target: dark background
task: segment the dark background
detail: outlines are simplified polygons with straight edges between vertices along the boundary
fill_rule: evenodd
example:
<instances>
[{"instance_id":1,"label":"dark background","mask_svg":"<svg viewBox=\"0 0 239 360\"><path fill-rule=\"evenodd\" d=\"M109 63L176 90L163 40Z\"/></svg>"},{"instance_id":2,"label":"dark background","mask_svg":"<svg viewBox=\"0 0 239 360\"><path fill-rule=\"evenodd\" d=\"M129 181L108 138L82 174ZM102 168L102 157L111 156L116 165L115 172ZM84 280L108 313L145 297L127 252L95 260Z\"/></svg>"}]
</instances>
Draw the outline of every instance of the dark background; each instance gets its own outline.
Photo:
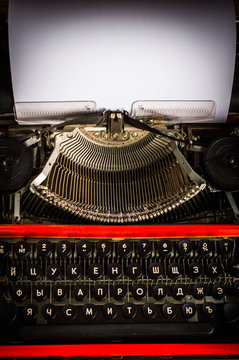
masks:
<instances>
[{"instance_id":1,"label":"dark background","mask_svg":"<svg viewBox=\"0 0 239 360\"><path fill-rule=\"evenodd\" d=\"M8 7L8 0L0 0L0 113L12 113L13 105L13 99L11 83L11 79L9 62L8 41L7 15ZM239 113L239 0L234 0L235 8L236 12L237 26L237 48L236 63L233 88L231 101L230 112L235 112ZM197 14L194 15L197 16Z\"/></svg>"}]
</instances>

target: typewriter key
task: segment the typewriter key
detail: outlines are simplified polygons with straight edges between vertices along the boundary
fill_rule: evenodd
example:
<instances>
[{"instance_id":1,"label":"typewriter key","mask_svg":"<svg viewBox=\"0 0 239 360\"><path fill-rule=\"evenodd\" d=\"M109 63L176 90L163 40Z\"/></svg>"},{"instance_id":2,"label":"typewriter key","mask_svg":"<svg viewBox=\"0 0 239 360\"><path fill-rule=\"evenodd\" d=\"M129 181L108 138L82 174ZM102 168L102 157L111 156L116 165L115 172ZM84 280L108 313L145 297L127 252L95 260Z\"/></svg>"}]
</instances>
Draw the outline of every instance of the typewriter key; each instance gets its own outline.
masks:
<instances>
[{"instance_id":1,"label":"typewriter key","mask_svg":"<svg viewBox=\"0 0 239 360\"><path fill-rule=\"evenodd\" d=\"M149 256L150 256L150 255L152 251L152 245L150 241L146 240L140 240L137 244L137 251L140 257L144 257L145 258Z\"/></svg>"},{"instance_id":2,"label":"typewriter key","mask_svg":"<svg viewBox=\"0 0 239 360\"><path fill-rule=\"evenodd\" d=\"M143 314L147 319L151 319L156 317L157 313L157 306L155 304L151 303L148 303L144 304L142 309L143 313Z\"/></svg>"},{"instance_id":3,"label":"typewriter key","mask_svg":"<svg viewBox=\"0 0 239 360\"><path fill-rule=\"evenodd\" d=\"M61 242L57 243L57 253L59 257L69 257L72 251L72 246L70 242L65 240L63 241L59 241Z\"/></svg>"},{"instance_id":4,"label":"typewriter key","mask_svg":"<svg viewBox=\"0 0 239 360\"><path fill-rule=\"evenodd\" d=\"M204 284L200 283L194 285L192 290L192 294L194 298L200 300L205 296L207 295L206 292L206 286Z\"/></svg>"},{"instance_id":5,"label":"typewriter key","mask_svg":"<svg viewBox=\"0 0 239 360\"><path fill-rule=\"evenodd\" d=\"M82 301L87 297L88 293L88 289L86 285L77 285L75 286L74 286L73 290L73 294L74 298L78 301Z\"/></svg>"},{"instance_id":6,"label":"typewriter key","mask_svg":"<svg viewBox=\"0 0 239 360\"><path fill-rule=\"evenodd\" d=\"M41 273L41 269L39 265L37 264L33 264L28 266L27 266L26 270L26 274L28 279L29 280L33 281L38 279L39 278Z\"/></svg>"},{"instance_id":7,"label":"typewriter key","mask_svg":"<svg viewBox=\"0 0 239 360\"><path fill-rule=\"evenodd\" d=\"M34 286L32 290L32 295L35 300L39 302L42 302L46 299L47 295L47 287L43 285L36 285L38 286Z\"/></svg>"},{"instance_id":8,"label":"typewriter key","mask_svg":"<svg viewBox=\"0 0 239 360\"><path fill-rule=\"evenodd\" d=\"M193 243L189 240L183 240L179 242L178 247L178 251L180 255L185 256L189 256L193 248Z\"/></svg>"},{"instance_id":9,"label":"typewriter key","mask_svg":"<svg viewBox=\"0 0 239 360\"><path fill-rule=\"evenodd\" d=\"M10 250L10 246L9 243L2 241L0 241L0 259L4 258L5 257L9 254Z\"/></svg>"},{"instance_id":10,"label":"typewriter key","mask_svg":"<svg viewBox=\"0 0 239 360\"><path fill-rule=\"evenodd\" d=\"M116 263L112 263L111 265L110 263L107 269L107 273L108 277L109 277L113 280L115 280L121 277L122 273L122 268L121 264Z\"/></svg>"},{"instance_id":11,"label":"typewriter key","mask_svg":"<svg viewBox=\"0 0 239 360\"><path fill-rule=\"evenodd\" d=\"M79 278L81 274L82 270L79 264L69 264L68 266L67 264L67 269L66 271L68 279L73 280L75 280Z\"/></svg>"},{"instance_id":12,"label":"typewriter key","mask_svg":"<svg viewBox=\"0 0 239 360\"><path fill-rule=\"evenodd\" d=\"M37 243L37 255L41 257L46 257L50 256L50 255L52 251L52 245L49 241L45 240L43 240Z\"/></svg>"},{"instance_id":13,"label":"typewriter key","mask_svg":"<svg viewBox=\"0 0 239 360\"><path fill-rule=\"evenodd\" d=\"M23 316L25 320L32 321L36 318L37 311L37 307L35 305L31 304L24 306L22 312L23 310Z\"/></svg>"},{"instance_id":14,"label":"typewriter key","mask_svg":"<svg viewBox=\"0 0 239 360\"><path fill-rule=\"evenodd\" d=\"M30 247L28 243L24 241L20 241L15 244L15 251L16 255L20 258L27 257L29 254Z\"/></svg>"},{"instance_id":15,"label":"typewriter key","mask_svg":"<svg viewBox=\"0 0 239 360\"><path fill-rule=\"evenodd\" d=\"M90 241L86 240L82 240L77 243L77 252L78 256L85 258L85 257L89 257L91 253L92 249L92 245Z\"/></svg>"},{"instance_id":16,"label":"typewriter key","mask_svg":"<svg viewBox=\"0 0 239 360\"><path fill-rule=\"evenodd\" d=\"M183 299L186 295L187 290L187 286L183 284L176 284L175 286L174 284L173 291L173 295L174 299L179 300Z\"/></svg>"},{"instance_id":17,"label":"typewriter key","mask_svg":"<svg viewBox=\"0 0 239 360\"><path fill-rule=\"evenodd\" d=\"M66 320L72 320L76 317L77 311L76 307L73 305L65 305L62 309L62 311L63 315Z\"/></svg>"},{"instance_id":18,"label":"typewriter key","mask_svg":"<svg viewBox=\"0 0 239 360\"><path fill-rule=\"evenodd\" d=\"M140 265L136 263L132 263L131 265L130 263L127 269L127 274L130 279L134 280L139 278L142 274L142 269L141 265Z\"/></svg>"},{"instance_id":19,"label":"typewriter key","mask_svg":"<svg viewBox=\"0 0 239 360\"><path fill-rule=\"evenodd\" d=\"M100 301L104 300L107 296L107 286L105 285L96 285L95 287L94 285L93 292L95 300Z\"/></svg>"},{"instance_id":20,"label":"typewriter key","mask_svg":"<svg viewBox=\"0 0 239 360\"><path fill-rule=\"evenodd\" d=\"M120 241L117 245L117 252L119 256L126 258L130 256L132 251L132 243L130 241L126 240L124 240Z\"/></svg>"},{"instance_id":21,"label":"typewriter key","mask_svg":"<svg viewBox=\"0 0 239 360\"><path fill-rule=\"evenodd\" d=\"M172 242L168 240L160 240L158 243L158 251L161 256L169 256L171 254L172 248Z\"/></svg>"},{"instance_id":22,"label":"typewriter key","mask_svg":"<svg viewBox=\"0 0 239 360\"><path fill-rule=\"evenodd\" d=\"M168 276L173 279L174 279L180 276L181 274L182 276L182 268L181 264L174 262L175 263L171 263L168 267Z\"/></svg>"},{"instance_id":23,"label":"typewriter key","mask_svg":"<svg viewBox=\"0 0 239 360\"><path fill-rule=\"evenodd\" d=\"M154 299L159 300L163 299L167 294L167 287L163 284L158 284L154 286L153 291L153 295Z\"/></svg>"},{"instance_id":24,"label":"typewriter key","mask_svg":"<svg viewBox=\"0 0 239 360\"><path fill-rule=\"evenodd\" d=\"M176 315L177 311L177 309L175 305L171 303L167 303L162 306L162 312L165 317L173 319Z\"/></svg>"},{"instance_id":25,"label":"typewriter key","mask_svg":"<svg viewBox=\"0 0 239 360\"><path fill-rule=\"evenodd\" d=\"M132 295L136 300L140 300L144 298L146 295L146 285L142 284L143 285L137 285L133 286L132 291Z\"/></svg>"},{"instance_id":26,"label":"typewriter key","mask_svg":"<svg viewBox=\"0 0 239 360\"><path fill-rule=\"evenodd\" d=\"M89 277L93 280L97 280L101 278L102 278L103 274L103 266L101 264L93 263L94 264L90 264L88 268L88 273Z\"/></svg>"},{"instance_id":27,"label":"typewriter key","mask_svg":"<svg viewBox=\"0 0 239 360\"><path fill-rule=\"evenodd\" d=\"M61 269L60 265L56 264L50 264L49 266L48 264L47 271L47 279L50 280L55 281L60 278L61 273Z\"/></svg>"},{"instance_id":28,"label":"typewriter key","mask_svg":"<svg viewBox=\"0 0 239 360\"><path fill-rule=\"evenodd\" d=\"M12 297L15 301L19 302L23 302L27 297L27 287L23 285L21 286L22 285L13 287L12 292Z\"/></svg>"},{"instance_id":29,"label":"typewriter key","mask_svg":"<svg viewBox=\"0 0 239 360\"><path fill-rule=\"evenodd\" d=\"M64 285L55 285L52 290L54 299L57 301L63 301L67 296L67 287Z\"/></svg>"},{"instance_id":30,"label":"typewriter key","mask_svg":"<svg viewBox=\"0 0 239 360\"><path fill-rule=\"evenodd\" d=\"M204 256L208 256L213 249L213 242L209 240L200 240L198 244L198 251L199 255Z\"/></svg>"},{"instance_id":31,"label":"typewriter key","mask_svg":"<svg viewBox=\"0 0 239 360\"><path fill-rule=\"evenodd\" d=\"M112 294L113 296L116 301L120 301L124 299L126 297L127 293L127 286L125 285L115 285L114 287L113 285Z\"/></svg>"},{"instance_id":32,"label":"typewriter key","mask_svg":"<svg viewBox=\"0 0 239 360\"><path fill-rule=\"evenodd\" d=\"M220 300L226 295L226 287L222 284L214 284L212 287L212 295L215 299Z\"/></svg>"},{"instance_id":33,"label":"typewriter key","mask_svg":"<svg viewBox=\"0 0 239 360\"><path fill-rule=\"evenodd\" d=\"M116 305L115 305L111 303L108 303L104 305L102 309L103 314L106 319L114 319L117 315L117 309Z\"/></svg>"},{"instance_id":34,"label":"typewriter key","mask_svg":"<svg viewBox=\"0 0 239 360\"><path fill-rule=\"evenodd\" d=\"M124 317L128 319L133 319L131 318L135 317L137 311L136 306L132 303L127 303L122 306L122 313Z\"/></svg>"},{"instance_id":35,"label":"typewriter key","mask_svg":"<svg viewBox=\"0 0 239 360\"><path fill-rule=\"evenodd\" d=\"M215 317L217 308L216 304L211 302L207 302L203 304L201 308L202 309L202 313L208 318L212 318Z\"/></svg>"},{"instance_id":36,"label":"typewriter key","mask_svg":"<svg viewBox=\"0 0 239 360\"><path fill-rule=\"evenodd\" d=\"M110 242L106 240L103 240L96 243L97 254L101 257L104 258L110 255L111 251L111 247L112 249Z\"/></svg>"},{"instance_id":37,"label":"typewriter key","mask_svg":"<svg viewBox=\"0 0 239 360\"><path fill-rule=\"evenodd\" d=\"M193 303L186 303L182 305L181 310L184 318L189 319L193 317L196 313L196 305Z\"/></svg>"},{"instance_id":38,"label":"typewriter key","mask_svg":"<svg viewBox=\"0 0 239 360\"><path fill-rule=\"evenodd\" d=\"M55 318L57 313L57 309L54 305L50 304L47 304L42 307L42 315L45 320L51 320Z\"/></svg>"},{"instance_id":39,"label":"typewriter key","mask_svg":"<svg viewBox=\"0 0 239 360\"><path fill-rule=\"evenodd\" d=\"M86 318L84 319L91 320L95 318L97 313L97 309L95 305L93 304L85 304L82 309L82 315Z\"/></svg>"},{"instance_id":40,"label":"typewriter key","mask_svg":"<svg viewBox=\"0 0 239 360\"><path fill-rule=\"evenodd\" d=\"M214 278L220 276L222 272L222 268L220 264L214 263L210 263L207 268L207 273L209 277Z\"/></svg>"}]
</instances>

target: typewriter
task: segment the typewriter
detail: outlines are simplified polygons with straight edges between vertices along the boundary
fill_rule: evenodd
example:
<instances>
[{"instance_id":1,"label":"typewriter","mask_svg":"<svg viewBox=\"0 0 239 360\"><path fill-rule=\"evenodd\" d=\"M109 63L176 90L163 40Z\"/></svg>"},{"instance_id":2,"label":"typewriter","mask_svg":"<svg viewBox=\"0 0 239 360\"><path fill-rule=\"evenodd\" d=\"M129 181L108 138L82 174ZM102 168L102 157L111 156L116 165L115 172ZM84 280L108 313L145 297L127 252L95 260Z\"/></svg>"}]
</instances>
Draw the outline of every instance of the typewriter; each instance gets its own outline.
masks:
<instances>
[{"instance_id":1,"label":"typewriter","mask_svg":"<svg viewBox=\"0 0 239 360\"><path fill-rule=\"evenodd\" d=\"M226 124L202 123L201 119L210 118L215 112L214 101L190 101L178 102L139 102L134 104L131 112L105 110L96 112L89 103L82 109L82 103L31 103L30 111L27 104L15 103L15 114L1 114L0 145L0 190L1 194L0 227L0 345L12 345L155 343L185 343L238 344L239 310L239 152L239 128L237 115L230 113ZM62 110L55 112L56 105ZM189 121L174 121L175 118ZM34 123L36 113L38 122Z\"/></svg>"}]
</instances>

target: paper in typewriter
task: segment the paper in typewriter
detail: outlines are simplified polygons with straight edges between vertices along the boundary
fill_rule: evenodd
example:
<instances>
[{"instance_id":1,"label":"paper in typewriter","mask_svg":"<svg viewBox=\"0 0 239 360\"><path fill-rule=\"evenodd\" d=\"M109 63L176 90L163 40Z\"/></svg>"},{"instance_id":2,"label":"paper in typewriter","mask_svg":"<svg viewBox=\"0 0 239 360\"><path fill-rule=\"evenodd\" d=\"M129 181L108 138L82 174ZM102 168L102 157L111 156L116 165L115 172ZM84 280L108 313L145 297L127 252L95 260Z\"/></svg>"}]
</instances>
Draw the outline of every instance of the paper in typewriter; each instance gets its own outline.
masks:
<instances>
[{"instance_id":1,"label":"paper in typewriter","mask_svg":"<svg viewBox=\"0 0 239 360\"><path fill-rule=\"evenodd\" d=\"M83 104L89 110L106 108L111 110L124 109L130 112L133 102L141 100L169 100L173 101L191 100L215 102L215 115L208 121L221 122L226 121L230 100L234 69L236 33L233 0L202 0L198 1L186 0L152 0L142 1L138 0L118 1L101 0L97 1L79 0L10 0L9 13L9 33L11 68L15 103L54 102L72 102L79 101L76 106ZM26 107L31 113L31 103Z\"/></svg>"}]
</instances>

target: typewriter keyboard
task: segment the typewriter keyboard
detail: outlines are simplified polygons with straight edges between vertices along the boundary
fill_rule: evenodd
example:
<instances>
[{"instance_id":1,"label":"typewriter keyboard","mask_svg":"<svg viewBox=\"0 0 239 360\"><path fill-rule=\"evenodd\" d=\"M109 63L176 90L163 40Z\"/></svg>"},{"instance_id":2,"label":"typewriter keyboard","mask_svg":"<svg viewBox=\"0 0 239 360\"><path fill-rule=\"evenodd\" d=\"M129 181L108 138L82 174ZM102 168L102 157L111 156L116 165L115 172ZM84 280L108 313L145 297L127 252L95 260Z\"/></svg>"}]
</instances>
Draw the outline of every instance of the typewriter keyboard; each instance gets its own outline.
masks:
<instances>
[{"instance_id":1,"label":"typewriter keyboard","mask_svg":"<svg viewBox=\"0 0 239 360\"><path fill-rule=\"evenodd\" d=\"M236 324L239 318L239 244L236 237L166 238L34 238L0 238L0 307L1 327L18 329L18 336L24 339L33 338L77 338L106 336L116 338L120 336L152 336L165 335L175 336L190 335L209 336L217 331L217 324L222 330L222 324Z\"/></svg>"}]
</instances>

